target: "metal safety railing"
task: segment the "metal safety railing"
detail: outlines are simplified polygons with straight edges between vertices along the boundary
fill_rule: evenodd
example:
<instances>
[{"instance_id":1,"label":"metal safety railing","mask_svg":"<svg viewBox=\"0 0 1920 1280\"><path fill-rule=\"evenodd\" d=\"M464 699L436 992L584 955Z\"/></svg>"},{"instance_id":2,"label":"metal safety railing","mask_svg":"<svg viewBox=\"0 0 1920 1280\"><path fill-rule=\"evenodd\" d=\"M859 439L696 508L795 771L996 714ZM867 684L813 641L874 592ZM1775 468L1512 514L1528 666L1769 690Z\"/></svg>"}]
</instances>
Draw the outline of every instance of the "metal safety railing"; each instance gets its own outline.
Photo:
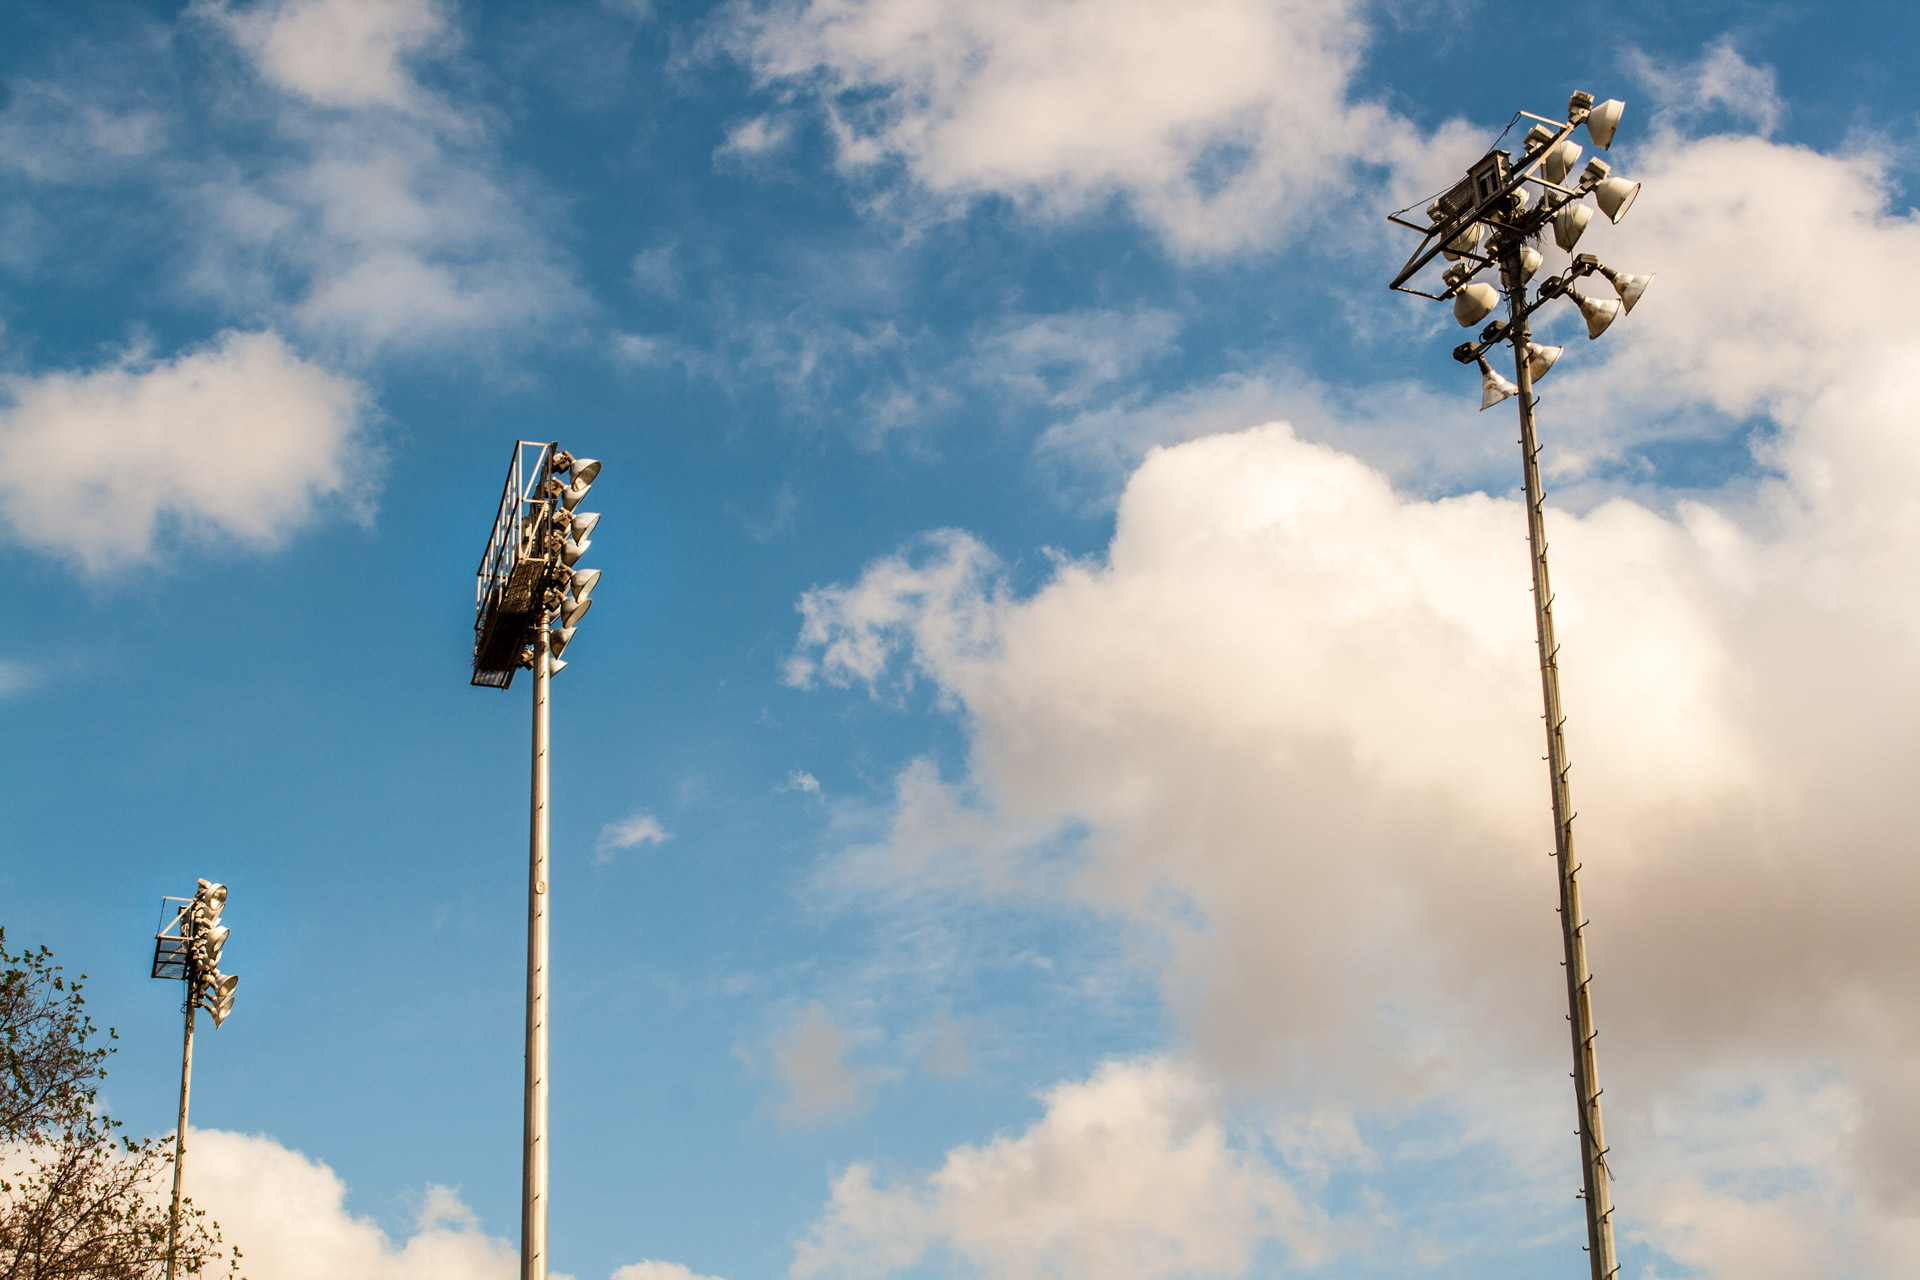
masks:
<instances>
[{"instance_id":1,"label":"metal safety railing","mask_svg":"<svg viewBox=\"0 0 1920 1280\"><path fill-rule=\"evenodd\" d=\"M519 663L519 610L511 597L523 564L541 556L542 536L550 502L542 495L550 472L554 443L521 440L516 443L491 535L477 573L473 684L507 688Z\"/></svg>"}]
</instances>

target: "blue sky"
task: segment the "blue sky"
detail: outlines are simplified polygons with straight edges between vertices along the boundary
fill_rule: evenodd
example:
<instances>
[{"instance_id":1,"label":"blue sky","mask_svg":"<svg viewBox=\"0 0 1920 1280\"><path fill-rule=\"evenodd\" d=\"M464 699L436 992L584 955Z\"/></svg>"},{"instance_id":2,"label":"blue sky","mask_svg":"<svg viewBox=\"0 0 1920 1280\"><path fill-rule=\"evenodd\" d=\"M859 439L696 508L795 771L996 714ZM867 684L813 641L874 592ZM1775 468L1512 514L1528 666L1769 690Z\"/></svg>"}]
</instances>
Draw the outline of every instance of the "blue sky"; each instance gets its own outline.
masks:
<instances>
[{"instance_id":1,"label":"blue sky","mask_svg":"<svg viewBox=\"0 0 1920 1280\"><path fill-rule=\"evenodd\" d=\"M554 1266L585 1277L1584 1275L1516 458L1503 411L1482 417L1446 310L1384 289L1409 249L1383 216L1449 183L1521 109L1553 115L1575 88L1629 102L1610 161L1647 186L1627 220L1589 233L1603 259L1661 277L1632 317L1591 345L1570 313L1546 321L1565 351L1540 408L1626 1276L1900 1276L1920 1262L1910 867L1918 516L1914 60L1920 21L1909 6L1623 5L1527 15L1471 4L810 1L731 5L310 0L134 4L11 5L0 24L0 555L11 590L0 667L7 791L0 924L90 975L95 1020L120 1030L106 1101L138 1133L172 1123L177 996L144 977L158 897L225 880L239 1002L195 1061L196 1191L249 1252L249 1275L509 1276L517 1222L528 694L468 687L472 581L513 439L552 439L603 462L592 561L607 574L554 692Z\"/></svg>"}]
</instances>

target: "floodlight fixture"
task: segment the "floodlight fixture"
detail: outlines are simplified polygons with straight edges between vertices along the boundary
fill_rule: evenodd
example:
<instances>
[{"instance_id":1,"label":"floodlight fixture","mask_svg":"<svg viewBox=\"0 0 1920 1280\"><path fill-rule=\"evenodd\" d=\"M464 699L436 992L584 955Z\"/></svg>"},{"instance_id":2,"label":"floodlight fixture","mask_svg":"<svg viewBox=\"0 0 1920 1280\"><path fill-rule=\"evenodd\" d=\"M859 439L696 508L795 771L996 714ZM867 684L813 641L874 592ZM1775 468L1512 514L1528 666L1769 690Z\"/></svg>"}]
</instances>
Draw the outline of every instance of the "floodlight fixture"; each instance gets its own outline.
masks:
<instances>
[{"instance_id":1,"label":"floodlight fixture","mask_svg":"<svg viewBox=\"0 0 1920 1280\"><path fill-rule=\"evenodd\" d=\"M576 631L575 627L568 626L550 627L547 632L549 652L556 658L562 654Z\"/></svg>"},{"instance_id":2,"label":"floodlight fixture","mask_svg":"<svg viewBox=\"0 0 1920 1280\"><path fill-rule=\"evenodd\" d=\"M1525 348L1530 379L1535 382L1544 378L1558 360L1564 349L1561 345L1543 345L1537 342L1529 342Z\"/></svg>"},{"instance_id":3,"label":"floodlight fixture","mask_svg":"<svg viewBox=\"0 0 1920 1280\"><path fill-rule=\"evenodd\" d=\"M1569 285L1565 294L1576 303L1585 321L1590 340L1596 339L1606 330L1621 311L1623 305L1619 300L1593 298L1583 294Z\"/></svg>"},{"instance_id":4,"label":"floodlight fixture","mask_svg":"<svg viewBox=\"0 0 1920 1280\"><path fill-rule=\"evenodd\" d=\"M1562 251L1571 253L1593 217L1593 207L1584 203L1568 203L1559 208L1553 219L1553 234L1555 242Z\"/></svg>"},{"instance_id":5,"label":"floodlight fixture","mask_svg":"<svg viewBox=\"0 0 1920 1280\"><path fill-rule=\"evenodd\" d=\"M1448 242L1443 250L1444 256L1451 260L1456 260L1475 250L1483 240L1485 233L1485 226L1476 222L1463 229L1458 235Z\"/></svg>"},{"instance_id":6,"label":"floodlight fixture","mask_svg":"<svg viewBox=\"0 0 1920 1280\"><path fill-rule=\"evenodd\" d=\"M1592 141L1603 150L1609 149L1624 110L1624 101L1610 98L1592 107L1583 122Z\"/></svg>"},{"instance_id":7,"label":"floodlight fixture","mask_svg":"<svg viewBox=\"0 0 1920 1280\"><path fill-rule=\"evenodd\" d=\"M1641 189L1641 183L1617 176L1609 176L1595 185L1593 192L1596 202L1612 223L1618 224L1626 215Z\"/></svg>"},{"instance_id":8,"label":"floodlight fixture","mask_svg":"<svg viewBox=\"0 0 1920 1280\"><path fill-rule=\"evenodd\" d=\"M1464 327L1471 327L1478 324L1490 314L1500 301L1499 291L1492 285L1485 282L1476 282L1465 286L1459 292L1454 301L1453 313L1458 323Z\"/></svg>"},{"instance_id":9,"label":"floodlight fixture","mask_svg":"<svg viewBox=\"0 0 1920 1280\"><path fill-rule=\"evenodd\" d=\"M584 599L590 595L597 585L603 572L596 568L587 570L576 570L571 577L568 590L578 599Z\"/></svg>"},{"instance_id":10,"label":"floodlight fixture","mask_svg":"<svg viewBox=\"0 0 1920 1280\"><path fill-rule=\"evenodd\" d=\"M217 967L222 950L231 931L227 926L217 925L209 929L202 925L196 932L193 945L197 959L208 968Z\"/></svg>"},{"instance_id":11,"label":"floodlight fixture","mask_svg":"<svg viewBox=\"0 0 1920 1280\"><path fill-rule=\"evenodd\" d=\"M601 513L586 513L574 512L569 527L571 537L583 541L588 539L601 518Z\"/></svg>"},{"instance_id":12,"label":"floodlight fixture","mask_svg":"<svg viewBox=\"0 0 1920 1280\"><path fill-rule=\"evenodd\" d=\"M569 628L576 626L593 604L592 597L576 597L563 603L559 615L562 625Z\"/></svg>"},{"instance_id":13,"label":"floodlight fixture","mask_svg":"<svg viewBox=\"0 0 1920 1280\"><path fill-rule=\"evenodd\" d=\"M1633 275L1619 272L1604 266L1598 266L1597 271L1612 284L1620 300L1623 311L1630 312L1655 277L1651 274Z\"/></svg>"},{"instance_id":14,"label":"floodlight fixture","mask_svg":"<svg viewBox=\"0 0 1920 1280\"><path fill-rule=\"evenodd\" d=\"M1550 149L1541 162L1541 174L1548 181L1557 185L1564 183L1583 153L1583 149L1569 137Z\"/></svg>"},{"instance_id":15,"label":"floodlight fixture","mask_svg":"<svg viewBox=\"0 0 1920 1280\"><path fill-rule=\"evenodd\" d=\"M235 990L239 979L234 975L223 975L215 971L209 974L209 981L199 1003L212 1017L216 1027L220 1026L232 1011Z\"/></svg>"},{"instance_id":16,"label":"floodlight fixture","mask_svg":"<svg viewBox=\"0 0 1920 1280\"><path fill-rule=\"evenodd\" d=\"M1483 355L1476 354L1475 360L1482 374L1483 390L1481 409L1483 411L1517 394L1519 389L1515 384L1500 375L1493 370Z\"/></svg>"},{"instance_id":17,"label":"floodlight fixture","mask_svg":"<svg viewBox=\"0 0 1920 1280\"><path fill-rule=\"evenodd\" d=\"M1470 327L1491 316L1504 299L1507 312L1453 351L1456 360L1480 370L1483 409L1512 398L1517 403L1549 775L1574 1071L1589 1261L1593 1280L1619 1280L1607 1148L1602 1128L1584 913L1581 905L1558 666L1535 413L1535 386L1556 364L1564 348L1535 341L1528 321L1533 312L1566 297L1579 308L1590 338L1596 338L1643 296L1652 276L1627 275L1605 267L1591 254L1577 253L1571 266L1534 286L1530 282L1543 266L1539 243L1550 229L1558 248L1572 255L1598 210L1616 225L1634 204L1641 184L1613 174L1608 161L1594 154L1573 178L1584 152L1571 136L1584 125L1596 150L1609 150L1625 107L1618 99L1600 102L1584 91L1572 94L1563 120L1519 112L1530 123L1516 152L1491 150L1428 205L1425 225L1399 210L1389 220L1420 235L1420 244L1389 284L1393 289L1451 303L1456 320ZM1473 266L1461 260L1442 270L1439 286L1416 282L1438 258L1463 258L1454 248L1468 227L1475 228ZM1589 297L1573 286L1581 277L1595 274L1609 280L1618 299ZM1511 348L1515 371L1512 381L1493 370L1485 354L1500 344ZM1472 279L1485 265L1497 267L1499 285Z\"/></svg>"},{"instance_id":18,"label":"floodlight fixture","mask_svg":"<svg viewBox=\"0 0 1920 1280\"><path fill-rule=\"evenodd\" d=\"M601 469L601 462L590 459L582 459L574 462L571 469L572 480L563 487L561 498L566 509L573 510L585 496Z\"/></svg>"}]
</instances>

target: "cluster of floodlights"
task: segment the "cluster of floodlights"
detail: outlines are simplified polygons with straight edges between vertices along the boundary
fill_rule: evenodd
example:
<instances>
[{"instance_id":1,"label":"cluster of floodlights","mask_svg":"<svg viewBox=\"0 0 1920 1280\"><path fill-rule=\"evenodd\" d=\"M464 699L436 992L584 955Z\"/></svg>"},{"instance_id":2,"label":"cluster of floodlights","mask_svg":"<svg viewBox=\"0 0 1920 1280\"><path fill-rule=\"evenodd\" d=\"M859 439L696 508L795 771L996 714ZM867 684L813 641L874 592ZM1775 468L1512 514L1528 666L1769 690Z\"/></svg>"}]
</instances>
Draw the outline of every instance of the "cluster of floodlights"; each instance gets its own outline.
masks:
<instances>
[{"instance_id":1,"label":"cluster of floodlights","mask_svg":"<svg viewBox=\"0 0 1920 1280\"><path fill-rule=\"evenodd\" d=\"M206 1009L218 1028L232 1010L238 977L220 972L218 965L231 929L219 922L228 894L227 886L199 879L195 896L184 901L169 926L157 935L153 977L185 980L188 985L187 1004Z\"/></svg>"},{"instance_id":2,"label":"cluster of floodlights","mask_svg":"<svg viewBox=\"0 0 1920 1280\"><path fill-rule=\"evenodd\" d=\"M518 669L541 666L540 653L547 653L546 674L557 673L567 665L562 656L588 607L601 574L579 566L601 516L578 509L602 467L598 461L574 456L553 442L515 441L503 494L476 581L476 611L472 684L507 689Z\"/></svg>"},{"instance_id":3,"label":"cluster of floodlights","mask_svg":"<svg viewBox=\"0 0 1920 1280\"><path fill-rule=\"evenodd\" d=\"M1585 92L1572 94L1566 122L1534 117L1517 157L1496 149L1474 165L1463 180L1428 206L1429 227L1398 221L1426 233L1434 247L1416 255L1393 285L1398 288L1437 253L1449 262L1441 274L1443 292L1434 296L1451 301L1454 317L1465 328L1485 321L1501 302L1503 286L1474 278L1490 267L1504 276L1504 290L1522 315L1558 297L1569 298L1580 310L1590 339L1598 338L1621 313L1631 311L1654 277L1617 272L1590 253L1574 252L1597 210L1617 225L1633 205L1642 184L1614 174L1608 162L1596 155L1577 171L1584 150L1571 136L1583 125L1591 142L1603 151L1611 147L1625 104L1617 99L1597 103ZM1483 352L1509 336L1509 321L1496 320L1473 342L1455 349L1455 359L1477 365L1482 375L1482 410L1517 394L1518 386L1489 367ZM1544 261L1536 244L1550 229L1555 245L1573 257L1569 268L1541 283L1531 306L1525 301L1525 288ZM1526 347L1528 373L1536 382L1552 368L1563 348L1530 341ZM1577 281L1597 275L1611 286L1616 298L1595 297L1576 288Z\"/></svg>"},{"instance_id":4,"label":"cluster of floodlights","mask_svg":"<svg viewBox=\"0 0 1920 1280\"><path fill-rule=\"evenodd\" d=\"M549 655L549 674L556 674L568 664L561 658L578 625L591 606L592 594L602 575L600 569L581 569L577 564L591 546L591 535L602 516L577 509L602 468L599 460L577 459L563 450L555 450L551 457L544 495L550 503L545 546L550 572L542 591L542 615ZM522 661L531 667L536 657L530 645Z\"/></svg>"}]
</instances>

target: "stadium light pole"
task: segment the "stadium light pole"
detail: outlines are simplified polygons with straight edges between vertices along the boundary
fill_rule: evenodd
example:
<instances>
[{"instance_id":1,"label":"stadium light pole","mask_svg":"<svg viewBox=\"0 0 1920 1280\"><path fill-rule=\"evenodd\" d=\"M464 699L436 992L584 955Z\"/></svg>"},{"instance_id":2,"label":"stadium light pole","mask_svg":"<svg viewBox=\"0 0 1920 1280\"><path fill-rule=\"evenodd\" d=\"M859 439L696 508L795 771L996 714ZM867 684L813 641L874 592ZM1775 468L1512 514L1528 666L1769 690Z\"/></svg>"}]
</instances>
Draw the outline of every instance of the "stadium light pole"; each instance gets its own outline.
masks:
<instances>
[{"instance_id":1,"label":"stadium light pole","mask_svg":"<svg viewBox=\"0 0 1920 1280\"><path fill-rule=\"evenodd\" d=\"M1547 232L1570 255L1593 217L1589 194L1609 221L1619 223L1637 196L1641 184L1613 175L1607 162L1596 157L1574 177L1582 149L1571 137L1582 125L1598 148L1609 149L1625 105L1617 99L1596 104L1590 93L1573 93L1565 120L1519 113L1513 119L1533 121L1516 156L1496 147L1471 167L1465 177L1426 206L1427 224L1408 220L1400 209L1389 220L1422 234L1420 246L1391 283L1391 289L1452 302L1455 319L1468 328L1488 318L1505 295L1507 318L1489 323L1477 340L1455 348L1455 359L1482 372L1482 410L1508 398L1517 398L1536 628L1542 685L1571 1036L1590 1268L1593 1280L1613 1280L1617 1271L1606 1143L1601 1114L1586 936L1574 844L1563 705L1560 690L1536 431L1534 383L1552 368L1562 349L1534 342L1528 320L1533 311L1563 296L1577 304L1592 340L1639 300L1652 277L1627 275L1601 265L1593 254L1574 254L1569 268L1543 282L1530 302L1527 285L1544 260L1536 245ZM1496 374L1485 359L1485 351L1504 342L1512 348L1516 378L1510 382ZM1584 296L1574 282L1597 274L1612 285L1618 300ZM1437 294L1411 283L1437 257L1447 260ZM1473 279L1483 270L1492 270L1500 284Z\"/></svg>"},{"instance_id":2,"label":"stadium light pole","mask_svg":"<svg viewBox=\"0 0 1920 1280\"><path fill-rule=\"evenodd\" d=\"M165 1270L166 1280L175 1280L185 1153L184 1136L188 1121L193 1041L196 1008L206 1007L217 1029L231 1012L238 976L222 974L217 966L230 930L218 922L228 895L226 886L200 879L193 898L162 898L162 926L156 933L151 977L186 981L183 1053ZM165 918L170 904L178 904L170 921Z\"/></svg>"},{"instance_id":3,"label":"stadium light pole","mask_svg":"<svg viewBox=\"0 0 1920 1280\"><path fill-rule=\"evenodd\" d=\"M596 460L577 459L552 442L517 441L489 544L478 571L472 685L506 689L522 666L533 670L527 990L526 995L521 1280L545 1280L548 1273L549 923L549 692L552 677L569 664L561 657L590 605L601 571L578 568L600 516L576 509L602 467Z\"/></svg>"}]
</instances>

